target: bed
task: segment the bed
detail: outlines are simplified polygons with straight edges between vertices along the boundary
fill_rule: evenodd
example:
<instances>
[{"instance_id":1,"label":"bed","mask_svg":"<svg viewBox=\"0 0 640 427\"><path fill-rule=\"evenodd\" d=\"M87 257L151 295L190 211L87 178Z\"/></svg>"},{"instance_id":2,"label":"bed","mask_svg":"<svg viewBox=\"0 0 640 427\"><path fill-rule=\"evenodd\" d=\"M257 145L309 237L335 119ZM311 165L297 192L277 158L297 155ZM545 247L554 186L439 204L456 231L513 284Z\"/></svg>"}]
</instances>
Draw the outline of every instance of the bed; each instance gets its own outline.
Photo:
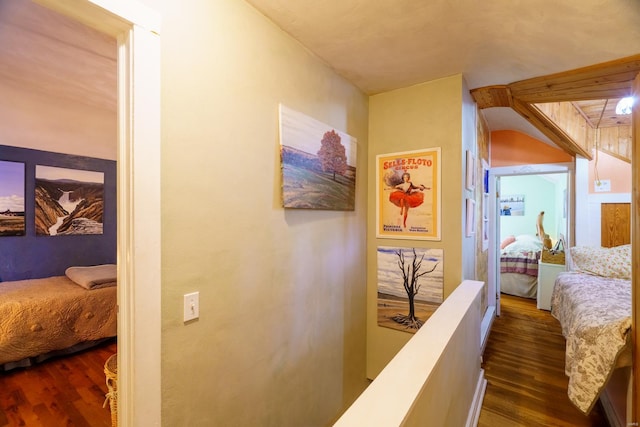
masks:
<instances>
[{"instance_id":1,"label":"bed","mask_svg":"<svg viewBox=\"0 0 640 427\"><path fill-rule=\"evenodd\" d=\"M0 283L0 370L7 370L30 365L52 356L88 347L105 339L117 336L117 306L116 265L108 265L77 267L71 267L66 270L65 275Z\"/></svg>"},{"instance_id":2,"label":"bed","mask_svg":"<svg viewBox=\"0 0 640 427\"><path fill-rule=\"evenodd\" d=\"M571 271L559 273L556 279L551 299L551 314L559 321L566 343L565 373L569 378L568 395L573 404L585 414L590 412L615 369L631 365L630 335L631 327L631 249L629 244L612 248L574 247L570 249L570 261Z\"/></svg>"},{"instance_id":3,"label":"bed","mask_svg":"<svg viewBox=\"0 0 640 427\"><path fill-rule=\"evenodd\" d=\"M530 235L521 235L519 236L510 236L503 240L501 245L500 260L500 290L504 293L516 296L535 299L537 295L538 269L538 263L543 245L538 237Z\"/></svg>"}]
</instances>

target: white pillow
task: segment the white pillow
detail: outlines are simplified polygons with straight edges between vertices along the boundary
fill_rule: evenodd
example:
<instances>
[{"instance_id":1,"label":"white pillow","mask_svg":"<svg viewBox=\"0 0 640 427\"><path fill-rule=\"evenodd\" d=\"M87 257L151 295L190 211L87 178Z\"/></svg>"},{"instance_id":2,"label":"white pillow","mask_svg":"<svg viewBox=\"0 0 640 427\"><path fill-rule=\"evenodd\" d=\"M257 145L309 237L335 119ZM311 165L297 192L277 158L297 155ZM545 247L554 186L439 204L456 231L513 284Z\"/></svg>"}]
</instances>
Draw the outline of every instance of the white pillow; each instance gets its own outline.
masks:
<instances>
[{"instance_id":1,"label":"white pillow","mask_svg":"<svg viewBox=\"0 0 640 427\"><path fill-rule=\"evenodd\" d=\"M577 246L570 248L570 254L573 270L599 276L631 280L631 245L622 245L617 247L607 248L603 247Z\"/></svg>"},{"instance_id":2,"label":"white pillow","mask_svg":"<svg viewBox=\"0 0 640 427\"><path fill-rule=\"evenodd\" d=\"M516 241L508 245L503 249L502 253L509 252L537 252L542 250L542 242L534 236L525 235L521 235L516 237Z\"/></svg>"}]
</instances>

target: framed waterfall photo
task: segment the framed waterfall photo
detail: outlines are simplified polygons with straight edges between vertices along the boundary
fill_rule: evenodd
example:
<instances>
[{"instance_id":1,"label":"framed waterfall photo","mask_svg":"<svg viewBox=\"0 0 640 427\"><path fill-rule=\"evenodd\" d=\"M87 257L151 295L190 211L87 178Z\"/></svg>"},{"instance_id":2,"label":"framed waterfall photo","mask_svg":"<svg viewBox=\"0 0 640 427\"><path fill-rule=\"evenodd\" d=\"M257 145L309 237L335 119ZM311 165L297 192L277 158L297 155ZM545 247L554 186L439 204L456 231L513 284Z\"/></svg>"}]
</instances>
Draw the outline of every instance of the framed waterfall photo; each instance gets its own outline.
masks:
<instances>
[{"instance_id":1,"label":"framed waterfall photo","mask_svg":"<svg viewBox=\"0 0 640 427\"><path fill-rule=\"evenodd\" d=\"M385 154L376 156L376 182L377 186L376 233L377 238L413 239L418 240L441 240L440 232L441 180L440 146L422 150Z\"/></svg>"},{"instance_id":2,"label":"framed waterfall photo","mask_svg":"<svg viewBox=\"0 0 640 427\"><path fill-rule=\"evenodd\" d=\"M36 235L42 236L96 234L103 234L104 173L101 172L36 165L35 188L35 223Z\"/></svg>"}]
</instances>

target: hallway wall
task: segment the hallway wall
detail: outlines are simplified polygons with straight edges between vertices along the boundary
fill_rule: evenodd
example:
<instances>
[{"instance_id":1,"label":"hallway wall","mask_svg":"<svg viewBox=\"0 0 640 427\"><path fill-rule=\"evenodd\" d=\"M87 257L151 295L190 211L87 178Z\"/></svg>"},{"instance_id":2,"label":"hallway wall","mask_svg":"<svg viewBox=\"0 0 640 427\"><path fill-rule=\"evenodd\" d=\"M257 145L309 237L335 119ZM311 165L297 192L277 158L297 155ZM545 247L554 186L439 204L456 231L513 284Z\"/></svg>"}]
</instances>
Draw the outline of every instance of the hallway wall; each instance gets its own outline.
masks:
<instances>
[{"instance_id":1,"label":"hallway wall","mask_svg":"<svg viewBox=\"0 0 640 427\"><path fill-rule=\"evenodd\" d=\"M162 172L162 425L187 426L320 426L329 424L366 387L365 372L366 199L368 98L245 2L236 0L144 1L162 14L161 54ZM278 110L279 103L354 136L358 141L355 211L286 210L282 208ZM192 323L183 323L183 294L200 291L200 318Z\"/></svg>"}]
</instances>

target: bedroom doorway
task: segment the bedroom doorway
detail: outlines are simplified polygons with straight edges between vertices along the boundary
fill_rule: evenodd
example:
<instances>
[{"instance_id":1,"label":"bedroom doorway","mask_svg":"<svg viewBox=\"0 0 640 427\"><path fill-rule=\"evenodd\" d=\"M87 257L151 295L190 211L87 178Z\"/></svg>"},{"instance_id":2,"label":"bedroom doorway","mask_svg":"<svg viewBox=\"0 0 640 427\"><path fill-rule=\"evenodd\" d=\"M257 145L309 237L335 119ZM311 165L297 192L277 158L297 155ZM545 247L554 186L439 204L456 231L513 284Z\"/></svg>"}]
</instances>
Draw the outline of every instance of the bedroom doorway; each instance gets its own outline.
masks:
<instances>
[{"instance_id":1,"label":"bedroom doorway","mask_svg":"<svg viewBox=\"0 0 640 427\"><path fill-rule=\"evenodd\" d=\"M494 305L496 315L500 316L500 299L502 292L526 298L535 299L537 295L537 264L535 251L543 246L537 235L536 223L540 212L544 212L543 219L545 233L549 235L554 245L561 234L568 244L572 234L570 191L573 178L573 164L553 164L551 165L529 165L513 167L503 167L491 169L489 174L490 186L489 200L495 200L489 207L489 291L488 306ZM504 247L520 253L524 250L532 251L531 259L522 259L520 264L513 264L514 270L501 274L501 254Z\"/></svg>"},{"instance_id":2,"label":"bedroom doorway","mask_svg":"<svg viewBox=\"0 0 640 427\"><path fill-rule=\"evenodd\" d=\"M61 2L57 0L36 0L42 5L116 38L118 42L118 171L117 222L118 306L118 414L119 426L161 425L160 349L160 266L160 78L160 16L154 11L134 0L123 2L106 2L98 0L78 0Z\"/></svg>"}]
</instances>

